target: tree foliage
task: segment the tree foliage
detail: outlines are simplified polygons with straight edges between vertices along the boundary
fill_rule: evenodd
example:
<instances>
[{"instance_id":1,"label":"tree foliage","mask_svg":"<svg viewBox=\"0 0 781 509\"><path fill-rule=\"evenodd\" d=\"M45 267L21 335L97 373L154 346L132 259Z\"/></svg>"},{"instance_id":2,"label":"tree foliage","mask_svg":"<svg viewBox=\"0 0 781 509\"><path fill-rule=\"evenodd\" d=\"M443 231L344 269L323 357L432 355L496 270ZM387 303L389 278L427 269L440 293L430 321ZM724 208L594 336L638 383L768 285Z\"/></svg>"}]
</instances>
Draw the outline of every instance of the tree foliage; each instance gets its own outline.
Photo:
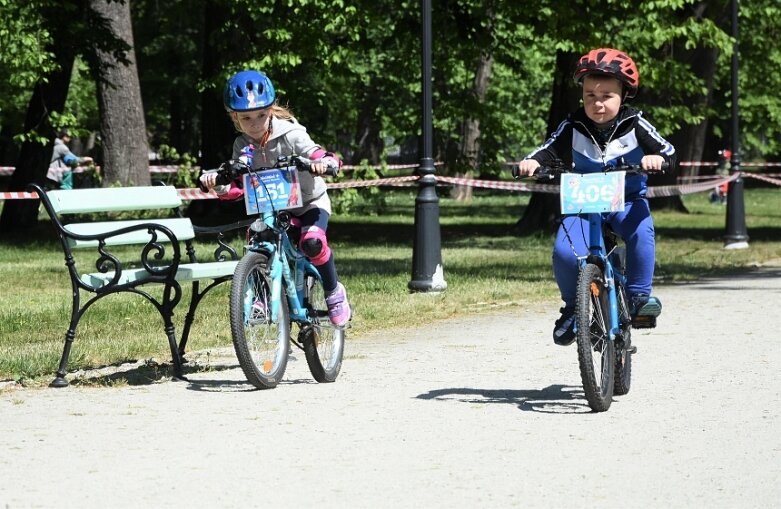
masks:
<instances>
[{"instance_id":1,"label":"tree foliage","mask_svg":"<svg viewBox=\"0 0 781 509\"><path fill-rule=\"evenodd\" d=\"M219 101L222 84L233 71L254 66L271 75L281 101L288 104L319 142L342 153L350 162L415 161L420 127L420 2L409 0L279 0L259 4L248 0L173 2L134 0L131 5L148 138L153 147L167 145L211 165L224 156L233 133ZM659 0L630 3L618 0L570 1L433 0L432 4L435 147L436 157L448 164L442 171L456 171L463 150L464 126L470 121L479 125L478 171L486 176L503 170L505 161L517 160L544 139L559 112L550 112L557 85L570 95L577 92L556 64L558 55L578 55L596 46L616 46L630 53L641 68L641 91L634 104L647 112L663 135L675 138L680 152L713 160L716 149L729 144L731 31L728 0ZM46 78L57 65L52 48L55 43L71 45L88 68L95 69L91 47L111 44L105 27L78 16L80 1L0 0L0 63L7 72L0 76L1 164L14 164L10 140L25 132L24 119L33 86ZM772 159L781 155L778 133L781 115L781 50L775 42L781 30L781 8L775 0L745 0L740 3L741 127L744 157ZM86 105L85 95L70 91L68 108L84 126L98 126L97 108ZM475 80L481 57L492 59L485 94L476 93ZM115 46L113 55L121 62L121 48Z\"/></svg>"}]
</instances>

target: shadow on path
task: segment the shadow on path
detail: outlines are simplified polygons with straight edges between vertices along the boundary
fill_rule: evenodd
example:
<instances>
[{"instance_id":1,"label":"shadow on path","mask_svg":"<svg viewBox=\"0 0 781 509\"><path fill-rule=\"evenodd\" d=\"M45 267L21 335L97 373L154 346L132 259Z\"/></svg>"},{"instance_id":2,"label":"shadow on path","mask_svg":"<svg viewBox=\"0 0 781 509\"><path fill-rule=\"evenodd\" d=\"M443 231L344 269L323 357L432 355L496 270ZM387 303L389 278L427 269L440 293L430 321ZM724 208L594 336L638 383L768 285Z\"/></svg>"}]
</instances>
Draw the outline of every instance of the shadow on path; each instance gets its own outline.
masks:
<instances>
[{"instance_id":1,"label":"shadow on path","mask_svg":"<svg viewBox=\"0 0 781 509\"><path fill-rule=\"evenodd\" d=\"M559 414L590 413L591 409L587 405L582 388L578 386L570 386L555 384L542 389L530 389L524 390L502 389L450 388L433 390L416 396L416 399L446 401L455 401L472 404L511 404L517 406L520 410Z\"/></svg>"},{"instance_id":2,"label":"shadow on path","mask_svg":"<svg viewBox=\"0 0 781 509\"><path fill-rule=\"evenodd\" d=\"M150 385L173 379L173 364L169 362L145 361L136 361L132 363L123 363L77 372L75 376L69 383L74 386L105 386L122 385L137 386ZM203 365L195 363L188 363L183 365L183 373L185 377L194 373L217 372L233 369L237 366L225 365ZM111 373L102 373L102 371L111 370ZM69 376L74 376L71 372Z\"/></svg>"},{"instance_id":3,"label":"shadow on path","mask_svg":"<svg viewBox=\"0 0 781 509\"><path fill-rule=\"evenodd\" d=\"M272 389L259 389L250 384L247 380L212 379L204 380L188 380L188 390L203 392L250 392L266 390L274 390ZM279 386L288 385L316 384L316 381L309 379L284 379L279 382Z\"/></svg>"}]
</instances>

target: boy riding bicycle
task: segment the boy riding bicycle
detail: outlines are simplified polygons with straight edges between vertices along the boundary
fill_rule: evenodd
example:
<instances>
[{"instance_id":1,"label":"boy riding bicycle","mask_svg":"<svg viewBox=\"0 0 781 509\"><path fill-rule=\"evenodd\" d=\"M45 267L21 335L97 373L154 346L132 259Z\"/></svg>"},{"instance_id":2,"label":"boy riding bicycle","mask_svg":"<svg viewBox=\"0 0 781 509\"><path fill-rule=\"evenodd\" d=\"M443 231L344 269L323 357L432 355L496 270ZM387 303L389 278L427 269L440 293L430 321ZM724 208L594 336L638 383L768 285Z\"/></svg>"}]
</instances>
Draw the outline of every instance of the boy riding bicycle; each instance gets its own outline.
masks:
<instances>
[{"instance_id":1,"label":"boy riding bicycle","mask_svg":"<svg viewBox=\"0 0 781 509\"><path fill-rule=\"evenodd\" d=\"M665 164L672 169L675 162L675 150L637 110L623 103L636 95L639 85L639 73L633 60L623 52L612 48L593 49L581 58L575 68L573 78L582 88L583 107L568 116L546 142L518 164L518 175L532 175L540 165L552 165L560 163L578 173L596 172L623 159L625 164L640 164L646 172L661 171ZM633 315L659 316L662 302L651 295L655 258L655 240L654 227L647 198L647 175L627 175L625 185L625 211L607 214L606 221L626 243L626 260L627 290ZM555 323L553 337L556 344L564 346L571 344L575 338L574 330L578 257L588 254L588 221L578 216L566 216L562 220L556 236L553 253L553 271L564 303L560 317Z\"/></svg>"}]
</instances>

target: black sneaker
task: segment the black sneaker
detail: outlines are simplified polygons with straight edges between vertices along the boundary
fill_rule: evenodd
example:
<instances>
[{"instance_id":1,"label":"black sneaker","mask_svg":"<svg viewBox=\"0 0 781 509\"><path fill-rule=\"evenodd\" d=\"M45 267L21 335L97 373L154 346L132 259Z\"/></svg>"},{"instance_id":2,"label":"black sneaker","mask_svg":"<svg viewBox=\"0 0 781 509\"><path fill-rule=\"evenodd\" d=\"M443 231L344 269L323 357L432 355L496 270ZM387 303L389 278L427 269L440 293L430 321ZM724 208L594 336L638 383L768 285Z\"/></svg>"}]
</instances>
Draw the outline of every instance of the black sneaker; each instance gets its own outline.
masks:
<instances>
[{"instance_id":1,"label":"black sneaker","mask_svg":"<svg viewBox=\"0 0 781 509\"><path fill-rule=\"evenodd\" d=\"M633 295L631 299L632 305L631 312L632 316L649 316L656 317L661 314L662 306L661 302L658 298L644 294Z\"/></svg>"},{"instance_id":2,"label":"black sneaker","mask_svg":"<svg viewBox=\"0 0 781 509\"><path fill-rule=\"evenodd\" d=\"M554 343L561 346L567 346L573 343L575 339L574 325L575 321L575 308L568 307L564 307L560 309L561 314L560 318L556 320L553 335Z\"/></svg>"},{"instance_id":3,"label":"black sneaker","mask_svg":"<svg viewBox=\"0 0 781 509\"><path fill-rule=\"evenodd\" d=\"M662 308L662 304L658 298L644 294L638 294L631 298L632 307L631 311L633 327L638 329L645 328L654 328L656 325L656 318L660 315Z\"/></svg>"}]
</instances>

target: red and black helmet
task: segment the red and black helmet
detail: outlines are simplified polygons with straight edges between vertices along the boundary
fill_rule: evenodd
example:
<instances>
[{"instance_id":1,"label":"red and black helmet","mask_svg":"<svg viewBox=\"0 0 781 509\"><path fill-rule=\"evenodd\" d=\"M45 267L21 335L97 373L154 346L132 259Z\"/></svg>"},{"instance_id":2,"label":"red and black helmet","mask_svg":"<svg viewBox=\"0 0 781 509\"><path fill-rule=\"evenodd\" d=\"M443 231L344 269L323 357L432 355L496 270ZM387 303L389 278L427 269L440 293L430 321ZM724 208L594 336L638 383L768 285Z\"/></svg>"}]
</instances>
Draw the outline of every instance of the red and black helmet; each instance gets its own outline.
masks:
<instances>
[{"instance_id":1,"label":"red and black helmet","mask_svg":"<svg viewBox=\"0 0 781 509\"><path fill-rule=\"evenodd\" d=\"M573 78L580 85L585 76L591 74L603 74L611 76L622 82L626 88L625 98L631 98L636 95L639 85L640 77L635 62L625 53L619 50L611 48L599 48L591 51L581 57L575 68Z\"/></svg>"}]
</instances>

